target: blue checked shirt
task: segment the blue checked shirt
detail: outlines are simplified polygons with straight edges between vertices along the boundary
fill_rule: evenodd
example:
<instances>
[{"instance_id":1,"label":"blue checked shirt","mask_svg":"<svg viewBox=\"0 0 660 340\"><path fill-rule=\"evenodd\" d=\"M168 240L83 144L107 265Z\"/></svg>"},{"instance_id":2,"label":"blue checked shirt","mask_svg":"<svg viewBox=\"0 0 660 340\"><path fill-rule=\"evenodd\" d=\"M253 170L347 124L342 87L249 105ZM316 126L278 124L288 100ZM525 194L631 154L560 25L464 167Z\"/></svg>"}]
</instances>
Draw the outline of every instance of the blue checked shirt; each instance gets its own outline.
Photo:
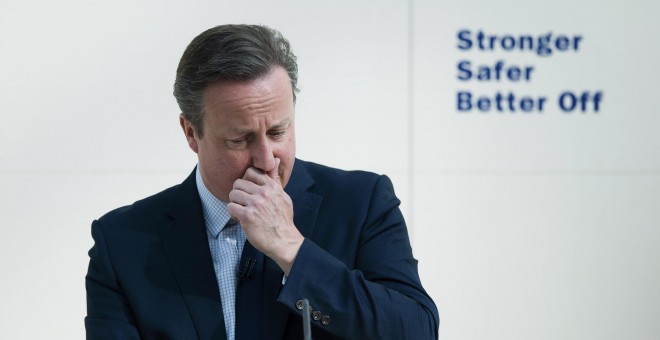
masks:
<instances>
[{"instance_id":1,"label":"blue checked shirt","mask_svg":"<svg viewBox=\"0 0 660 340\"><path fill-rule=\"evenodd\" d=\"M201 199L204 217L207 228L207 234L221 300L227 336L228 340L235 340L235 301L238 278L238 266L246 238L241 226L231 218L227 211L227 203L216 198L204 185L198 165L196 172L196 180L198 192Z\"/></svg>"}]
</instances>

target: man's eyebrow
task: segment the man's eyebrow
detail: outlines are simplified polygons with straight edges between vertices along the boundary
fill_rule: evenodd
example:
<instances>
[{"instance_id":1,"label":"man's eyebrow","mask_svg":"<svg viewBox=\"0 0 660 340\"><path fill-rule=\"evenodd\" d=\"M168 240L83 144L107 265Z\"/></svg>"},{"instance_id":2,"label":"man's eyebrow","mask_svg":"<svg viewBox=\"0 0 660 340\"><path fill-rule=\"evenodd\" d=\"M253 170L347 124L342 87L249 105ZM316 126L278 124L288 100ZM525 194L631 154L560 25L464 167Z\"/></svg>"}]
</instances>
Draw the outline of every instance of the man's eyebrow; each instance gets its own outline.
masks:
<instances>
[{"instance_id":1,"label":"man's eyebrow","mask_svg":"<svg viewBox=\"0 0 660 340\"><path fill-rule=\"evenodd\" d=\"M290 120L289 118L285 118L280 122L269 129L269 130L273 130L280 129L285 127L290 124Z\"/></svg>"},{"instance_id":2,"label":"man's eyebrow","mask_svg":"<svg viewBox=\"0 0 660 340\"><path fill-rule=\"evenodd\" d=\"M290 124L290 118L286 118L281 121L275 125L269 128L268 131L280 129L284 128ZM234 127L229 129L230 133L240 135L250 133L253 131L250 129L246 129L238 127Z\"/></svg>"}]
</instances>

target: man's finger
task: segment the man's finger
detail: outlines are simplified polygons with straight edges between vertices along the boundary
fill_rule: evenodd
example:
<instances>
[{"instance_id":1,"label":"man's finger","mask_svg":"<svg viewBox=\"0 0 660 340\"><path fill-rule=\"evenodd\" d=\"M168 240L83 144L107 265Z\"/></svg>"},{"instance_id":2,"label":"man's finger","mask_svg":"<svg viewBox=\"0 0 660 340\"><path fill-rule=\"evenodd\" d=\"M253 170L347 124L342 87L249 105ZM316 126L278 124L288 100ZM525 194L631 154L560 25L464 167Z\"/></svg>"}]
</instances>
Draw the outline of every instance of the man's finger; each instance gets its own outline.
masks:
<instances>
[{"instance_id":1,"label":"man's finger","mask_svg":"<svg viewBox=\"0 0 660 340\"><path fill-rule=\"evenodd\" d=\"M246 193L245 191L239 190L232 190L228 195L230 203L234 203L238 204L242 206L246 206L248 203L250 194Z\"/></svg>"},{"instance_id":2,"label":"man's finger","mask_svg":"<svg viewBox=\"0 0 660 340\"><path fill-rule=\"evenodd\" d=\"M274 157L275 162L275 166L269 171L267 173L268 176L274 179L277 178L279 178L279 171L280 159L276 157L275 159Z\"/></svg>"},{"instance_id":3,"label":"man's finger","mask_svg":"<svg viewBox=\"0 0 660 340\"><path fill-rule=\"evenodd\" d=\"M243 177L243 181L244 180L254 183L258 185L262 185L266 184L267 180L267 174L257 168L251 167L246 170L246 171Z\"/></svg>"},{"instance_id":4,"label":"man's finger","mask_svg":"<svg viewBox=\"0 0 660 340\"><path fill-rule=\"evenodd\" d=\"M241 219L244 215L245 207L242 206L236 203L230 202L227 205L227 211L230 216L235 220L240 223Z\"/></svg>"},{"instance_id":5,"label":"man's finger","mask_svg":"<svg viewBox=\"0 0 660 340\"><path fill-rule=\"evenodd\" d=\"M240 190L250 194L254 193L259 189L259 185L262 185L256 182L258 179L253 176L247 176L247 172L243 179L239 179L235 180L232 189L235 190Z\"/></svg>"}]
</instances>

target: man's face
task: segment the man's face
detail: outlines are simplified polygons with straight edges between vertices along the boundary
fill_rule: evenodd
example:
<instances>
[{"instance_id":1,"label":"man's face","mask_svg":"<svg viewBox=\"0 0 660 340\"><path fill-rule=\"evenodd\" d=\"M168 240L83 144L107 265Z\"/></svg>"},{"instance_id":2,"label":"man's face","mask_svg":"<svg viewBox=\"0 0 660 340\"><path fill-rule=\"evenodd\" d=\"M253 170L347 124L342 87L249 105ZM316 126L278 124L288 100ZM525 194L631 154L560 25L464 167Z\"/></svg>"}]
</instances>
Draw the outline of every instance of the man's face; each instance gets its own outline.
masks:
<instances>
[{"instance_id":1,"label":"man's face","mask_svg":"<svg viewBox=\"0 0 660 340\"><path fill-rule=\"evenodd\" d=\"M295 158L294 106L292 88L287 72L282 67L273 67L269 73L255 80L241 82L229 81L222 81L209 85L204 92L203 137L199 138L189 122L182 118L180 119L190 147L198 154L200 170L204 184L217 198L225 202L229 202L228 196L236 179L242 178L248 168L253 167L267 173L276 167L276 157L280 160L277 172L283 187L287 184L290 177Z\"/></svg>"}]
</instances>

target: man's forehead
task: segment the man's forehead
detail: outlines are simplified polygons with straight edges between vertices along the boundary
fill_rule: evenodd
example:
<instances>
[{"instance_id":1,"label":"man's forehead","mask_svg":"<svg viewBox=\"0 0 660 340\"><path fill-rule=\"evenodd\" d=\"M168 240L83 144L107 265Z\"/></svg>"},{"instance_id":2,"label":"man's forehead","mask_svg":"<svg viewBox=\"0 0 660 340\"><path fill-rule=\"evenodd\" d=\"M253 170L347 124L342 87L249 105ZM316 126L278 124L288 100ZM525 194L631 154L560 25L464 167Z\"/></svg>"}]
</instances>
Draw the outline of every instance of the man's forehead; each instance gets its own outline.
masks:
<instances>
[{"instance_id":1,"label":"man's forehead","mask_svg":"<svg viewBox=\"0 0 660 340\"><path fill-rule=\"evenodd\" d=\"M288 75L284 69L280 67L274 69L266 75L257 79L246 81L219 81L209 84L203 91L205 109L226 108L234 109L238 111L243 110L266 110L270 107L277 105L284 105L293 104L293 92Z\"/></svg>"}]
</instances>

